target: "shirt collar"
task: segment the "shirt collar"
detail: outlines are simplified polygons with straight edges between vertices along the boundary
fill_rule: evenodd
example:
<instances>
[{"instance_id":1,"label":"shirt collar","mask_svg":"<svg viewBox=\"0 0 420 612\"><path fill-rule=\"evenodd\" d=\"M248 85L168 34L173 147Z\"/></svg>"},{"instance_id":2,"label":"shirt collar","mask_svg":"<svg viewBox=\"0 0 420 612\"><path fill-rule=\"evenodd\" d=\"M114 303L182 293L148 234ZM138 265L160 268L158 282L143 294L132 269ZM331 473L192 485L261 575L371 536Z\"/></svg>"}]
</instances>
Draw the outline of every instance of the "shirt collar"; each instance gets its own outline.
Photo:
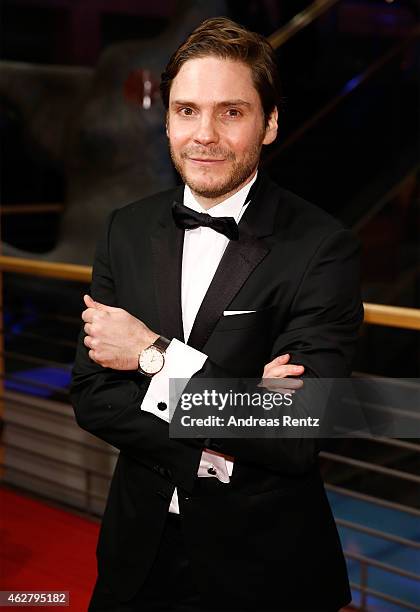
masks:
<instances>
[{"instance_id":1,"label":"shirt collar","mask_svg":"<svg viewBox=\"0 0 420 612\"><path fill-rule=\"evenodd\" d=\"M184 193L184 205L197 212L206 213L212 216L217 217L228 216L232 217L237 221L241 214L243 205L246 203L246 199L250 190L256 180L258 173L258 169L253 179L237 192L225 200L218 204L207 210L200 205L195 198L189 186L185 184Z\"/></svg>"}]
</instances>

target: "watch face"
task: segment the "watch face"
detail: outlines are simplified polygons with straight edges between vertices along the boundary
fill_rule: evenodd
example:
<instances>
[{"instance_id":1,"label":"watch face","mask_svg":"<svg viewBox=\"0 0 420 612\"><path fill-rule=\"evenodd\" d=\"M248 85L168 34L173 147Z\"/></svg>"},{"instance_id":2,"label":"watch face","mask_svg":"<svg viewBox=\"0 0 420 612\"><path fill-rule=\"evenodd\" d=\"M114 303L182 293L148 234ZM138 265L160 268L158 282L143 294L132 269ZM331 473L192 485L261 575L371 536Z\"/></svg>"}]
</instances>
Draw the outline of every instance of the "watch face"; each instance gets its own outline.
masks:
<instances>
[{"instance_id":1,"label":"watch face","mask_svg":"<svg viewBox=\"0 0 420 612\"><path fill-rule=\"evenodd\" d=\"M139 366L145 373L153 375L159 372L163 368L164 362L164 357L162 353L154 346L150 346L141 352L139 358Z\"/></svg>"}]
</instances>

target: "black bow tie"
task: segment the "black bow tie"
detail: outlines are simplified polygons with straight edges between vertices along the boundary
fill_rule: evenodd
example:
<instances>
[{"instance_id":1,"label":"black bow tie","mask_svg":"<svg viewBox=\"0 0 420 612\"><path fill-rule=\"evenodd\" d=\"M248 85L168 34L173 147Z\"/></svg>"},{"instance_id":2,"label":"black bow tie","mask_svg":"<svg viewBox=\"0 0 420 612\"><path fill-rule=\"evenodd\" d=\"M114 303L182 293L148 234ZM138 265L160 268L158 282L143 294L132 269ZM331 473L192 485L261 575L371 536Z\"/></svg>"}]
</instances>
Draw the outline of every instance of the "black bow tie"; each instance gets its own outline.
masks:
<instances>
[{"instance_id":1,"label":"black bow tie","mask_svg":"<svg viewBox=\"0 0 420 612\"><path fill-rule=\"evenodd\" d=\"M233 217L213 217L208 214L197 212L175 201L172 206L172 212L176 225L182 229L194 229L201 226L205 227L209 227L215 231L224 235L231 240L238 240L239 234L237 223Z\"/></svg>"}]
</instances>

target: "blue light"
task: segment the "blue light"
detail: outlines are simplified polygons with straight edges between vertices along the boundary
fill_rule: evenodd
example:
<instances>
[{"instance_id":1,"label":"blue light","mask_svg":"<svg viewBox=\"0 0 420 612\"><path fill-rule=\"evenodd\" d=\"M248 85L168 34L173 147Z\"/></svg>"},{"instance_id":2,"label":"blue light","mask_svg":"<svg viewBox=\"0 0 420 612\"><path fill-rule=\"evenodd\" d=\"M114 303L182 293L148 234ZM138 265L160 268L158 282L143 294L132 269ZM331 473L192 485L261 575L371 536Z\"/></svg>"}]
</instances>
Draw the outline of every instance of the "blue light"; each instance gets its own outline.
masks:
<instances>
[{"instance_id":1,"label":"blue light","mask_svg":"<svg viewBox=\"0 0 420 612\"><path fill-rule=\"evenodd\" d=\"M348 93L350 92L354 89L360 84L362 79L362 75L359 75L349 80L344 86L342 90L342 93Z\"/></svg>"},{"instance_id":2,"label":"blue light","mask_svg":"<svg viewBox=\"0 0 420 612\"><path fill-rule=\"evenodd\" d=\"M36 368L28 370L21 370L12 374L17 378L21 378L24 380L11 380L6 377L5 383L6 389L13 390L45 398L49 397L56 392L52 389L44 388L35 384L38 383L47 384L59 388L65 389L69 387L71 378L71 372L70 368L63 364L63 368L52 367Z\"/></svg>"}]
</instances>

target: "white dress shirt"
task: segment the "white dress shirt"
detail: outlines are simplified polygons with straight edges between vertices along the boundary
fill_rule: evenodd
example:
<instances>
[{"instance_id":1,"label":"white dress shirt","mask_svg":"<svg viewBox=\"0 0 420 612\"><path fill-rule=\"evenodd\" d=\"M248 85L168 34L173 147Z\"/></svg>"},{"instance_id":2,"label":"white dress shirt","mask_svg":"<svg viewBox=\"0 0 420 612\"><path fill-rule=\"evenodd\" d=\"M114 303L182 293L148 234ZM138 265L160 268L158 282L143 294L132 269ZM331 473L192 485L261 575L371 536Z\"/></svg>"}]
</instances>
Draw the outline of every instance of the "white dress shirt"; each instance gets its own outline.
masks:
<instances>
[{"instance_id":1,"label":"white dress shirt","mask_svg":"<svg viewBox=\"0 0 420 612\"><path fill-rule=\"evenodd\" d=\"M199 309L229 241L227 237L208 227L200 227L185 231L182 265L181 299L184 337L187 342ZM175 405L170 402L169 379L182 379L186 381L202 368L207 358L205 354L173 338L165 354L165 364L161 371L153 377L140 408L170 422L169 409L161 410L156 405L165 403L167 407ZM226 216L233 217L238 224L249 203L244 204L252 185L257 178L257 172L252 180L240 190L219 204L207 210L202 208L187 185L184 189L184 205L196 211L218 217ZM198 473L198 477L216 477L222 482L229 484L233 469L233 459L206 448L202 453ZM180 514L176 487L168 511ZM183 389L177 388L178 395Z\"/></svg>"}]
</instances>

